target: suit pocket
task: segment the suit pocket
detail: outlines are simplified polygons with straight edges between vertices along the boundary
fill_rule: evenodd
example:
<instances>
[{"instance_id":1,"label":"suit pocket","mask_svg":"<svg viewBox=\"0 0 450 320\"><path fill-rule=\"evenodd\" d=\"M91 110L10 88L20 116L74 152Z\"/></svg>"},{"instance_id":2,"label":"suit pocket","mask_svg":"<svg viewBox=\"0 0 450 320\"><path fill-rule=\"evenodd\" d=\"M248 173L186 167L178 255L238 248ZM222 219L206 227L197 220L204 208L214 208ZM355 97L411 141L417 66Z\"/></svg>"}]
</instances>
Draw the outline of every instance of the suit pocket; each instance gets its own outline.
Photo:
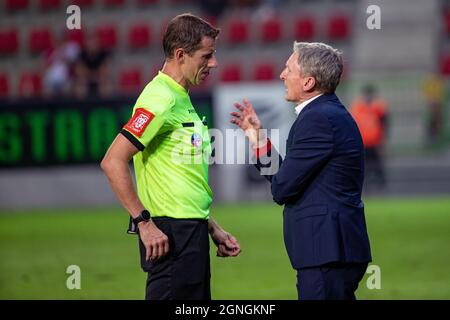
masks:
<instances>
[{"instance_id":1,"label":"suit pocket","mask_svg":"<svg viewBox=\"0 0 450 320\"><path fill-rule=\"evenodd\" d=\"M328 233L332 233L332 228L330 224L332 219L327 205L313 205L307 207L299 208L291 212L292 213L290 230L291 240L291 258L294 268L309 266L319 265L321 261L326 260L322 247L329 244Z\"/></svg>"},{"instance_id":2,"label":"suit pocket","mask_svg":"<svg viewBox=\"0 0 450 320\"><path fill-rule=\"evenodd\" d=\"M328 213L328 206L326 205L313 205L308 207L298 208L295 212L295 220L299 220L310 217L317 216L327 215Z\"/></svg>"}]
</instances>

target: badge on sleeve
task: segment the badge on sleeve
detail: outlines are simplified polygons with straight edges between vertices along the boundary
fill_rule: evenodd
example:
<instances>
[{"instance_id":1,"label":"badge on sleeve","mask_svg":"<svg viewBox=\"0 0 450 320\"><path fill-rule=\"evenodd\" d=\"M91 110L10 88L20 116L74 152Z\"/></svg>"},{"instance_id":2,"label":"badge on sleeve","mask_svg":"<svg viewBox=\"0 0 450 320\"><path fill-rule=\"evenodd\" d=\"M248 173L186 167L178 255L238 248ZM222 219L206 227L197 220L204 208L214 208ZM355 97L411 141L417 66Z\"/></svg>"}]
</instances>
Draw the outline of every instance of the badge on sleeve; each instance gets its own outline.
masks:
<instances>
[{"instance_id":1,"label":"badge on sleeve","mask_svg":"<svg viewBox=\"0 0 450 320\"><path fill-rule=\"evenodd\" d=\"M138 108L135 112L133 116L129 121L123 128L132 133L137 137L141 137L146 128L152 120L154 118L154 114L147 110L142 108Z\"/></svg>"}]
</instances>

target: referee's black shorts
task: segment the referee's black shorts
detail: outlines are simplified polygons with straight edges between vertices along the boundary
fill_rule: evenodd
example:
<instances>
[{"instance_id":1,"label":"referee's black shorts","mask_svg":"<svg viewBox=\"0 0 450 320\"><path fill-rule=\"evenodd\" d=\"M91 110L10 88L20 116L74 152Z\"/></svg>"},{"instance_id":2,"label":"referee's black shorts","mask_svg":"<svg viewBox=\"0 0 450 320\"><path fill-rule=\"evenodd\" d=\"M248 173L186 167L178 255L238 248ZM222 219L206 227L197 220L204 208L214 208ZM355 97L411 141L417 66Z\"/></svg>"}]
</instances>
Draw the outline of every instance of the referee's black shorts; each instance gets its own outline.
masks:
<instances>
[{"instance_id":1,"label":"referee's black shorts","mask_svg":"<svg viewBox=\"0 0 450 320\"><path fill-rule=\"evenodd\" d=\"M165 256L155 261L145 261L145 256L146 250L139 236L139 244L142 269L148 273L146 289L146 300L211 300L210 285L210 265L208 224L207 220L195 219L177 219L165 217L157 217L152 219L156 225L169 238L169 253Z\"/></svg>"}]
</instances>

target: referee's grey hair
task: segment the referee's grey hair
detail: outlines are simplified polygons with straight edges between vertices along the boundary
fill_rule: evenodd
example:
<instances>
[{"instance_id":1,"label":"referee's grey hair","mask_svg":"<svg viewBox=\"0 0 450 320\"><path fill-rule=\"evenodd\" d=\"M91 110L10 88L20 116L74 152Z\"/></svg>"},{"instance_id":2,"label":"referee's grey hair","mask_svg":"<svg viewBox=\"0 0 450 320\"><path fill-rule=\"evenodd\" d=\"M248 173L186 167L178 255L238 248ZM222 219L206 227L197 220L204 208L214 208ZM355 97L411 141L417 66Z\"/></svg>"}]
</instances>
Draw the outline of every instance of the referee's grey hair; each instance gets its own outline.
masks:
<instances>
[{"instance_id":1,"label":"referee's grey hair","mask_svg":"<svg viewBox=\"0 0 450 320\"><path fill-rule=\"evenodd\" d=\"M322 92L327 93L333 93L336 89L339 83L343 69L343 63L342 52L326 44L314 42L310 43L306 42L294 42L293 51L298 53L299 55L297 62L303 75L314 77L316 82L317 89Z\"/></svg>"}]
</instances>

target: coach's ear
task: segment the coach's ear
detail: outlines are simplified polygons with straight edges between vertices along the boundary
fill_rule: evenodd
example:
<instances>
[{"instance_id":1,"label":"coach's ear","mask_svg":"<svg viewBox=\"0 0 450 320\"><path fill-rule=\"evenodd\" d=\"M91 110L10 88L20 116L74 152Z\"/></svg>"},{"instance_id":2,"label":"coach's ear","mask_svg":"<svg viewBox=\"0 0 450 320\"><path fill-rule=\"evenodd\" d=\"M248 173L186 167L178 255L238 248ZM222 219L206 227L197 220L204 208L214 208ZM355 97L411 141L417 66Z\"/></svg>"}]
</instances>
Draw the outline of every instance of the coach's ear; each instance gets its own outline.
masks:
<instances>
[{"instance_id":1,"label":"coach's ear","mask_svg":"<svg viewBox=\"0 0 450 320\"><path fill-rule=\"evenodd\" d=\"M303 84L303 90L307 92L312 91L314 90L316 83L315 78L310 76L303 79L303 81L302 86Z\"/></svg>"}]
</instances>

